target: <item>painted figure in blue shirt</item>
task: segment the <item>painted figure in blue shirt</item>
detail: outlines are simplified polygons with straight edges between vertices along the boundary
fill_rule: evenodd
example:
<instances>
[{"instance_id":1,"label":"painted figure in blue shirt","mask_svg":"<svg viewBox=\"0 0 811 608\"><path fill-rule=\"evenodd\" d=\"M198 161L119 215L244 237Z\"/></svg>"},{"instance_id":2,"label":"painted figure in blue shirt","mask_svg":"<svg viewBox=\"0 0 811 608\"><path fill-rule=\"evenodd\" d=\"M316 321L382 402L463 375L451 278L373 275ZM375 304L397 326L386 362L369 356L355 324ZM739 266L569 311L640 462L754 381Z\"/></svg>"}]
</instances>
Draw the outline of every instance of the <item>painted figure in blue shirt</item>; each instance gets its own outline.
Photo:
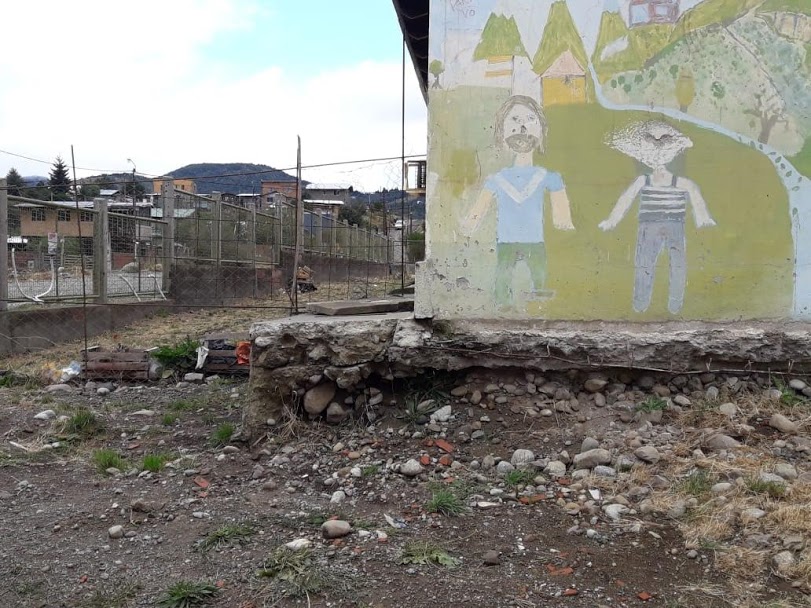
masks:
<instances>
[{"instance_id":1,"label":"painted figure in blue shirt","mask_svg":"<svg viewBox=\"0 0 811 608\"><path fill-rule=\"evenodd\" d=\"M533 165L533 156L536 150L544 152L547 132L546 119L538 103L526 96L513 96L500 108L495 125L496 144L508 147L514 154L514 164L486 178L477 202L463 223L462 230L469 235L476 231L484 217L495 207L497 214L497 263L495 287L496 304L507 307L514 299L512 283L514 269L519 261L525 261L530 271L534 295L538 297L549 296L544 290L546 278L547 258L544 233L544 215L547 192L550 198L553 225L559 230L574 230L568 197L560 174Z\"/></svg>"}]
</instances>

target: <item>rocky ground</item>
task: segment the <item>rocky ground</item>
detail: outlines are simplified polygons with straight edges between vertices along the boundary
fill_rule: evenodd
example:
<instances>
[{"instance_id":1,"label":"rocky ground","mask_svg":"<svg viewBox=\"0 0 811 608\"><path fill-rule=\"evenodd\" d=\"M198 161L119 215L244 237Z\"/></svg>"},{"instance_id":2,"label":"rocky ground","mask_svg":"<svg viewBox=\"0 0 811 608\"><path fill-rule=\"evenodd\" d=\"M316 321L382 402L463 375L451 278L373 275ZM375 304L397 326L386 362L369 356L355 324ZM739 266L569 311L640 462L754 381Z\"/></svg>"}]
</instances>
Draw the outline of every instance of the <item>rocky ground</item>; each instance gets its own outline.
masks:
<instances>
[{"instance_id":1,"label":"rocky ground","mask_svg":"<svg viewBox=\"0 0 811 608\"><path fill-rule=\"evenodd\" d=\"M811 577L811 466L811 391L800 379L712 374L662 376L620 372L602 375L478 371L458 376L434 376L362 386L362 395L313 390L304 400L313 421L270 420L266 439L249 446L241 440L239 426L248 386L242 381L209 379L202 385L166 381L145 386L84 385L51 387L9 386L0 390L0 606L102 608L136 606L184 606L181 600L197 592L201 605L255 608L262 606L542 606L785 607L810 605Z\"/></svg>"}]
</instances>

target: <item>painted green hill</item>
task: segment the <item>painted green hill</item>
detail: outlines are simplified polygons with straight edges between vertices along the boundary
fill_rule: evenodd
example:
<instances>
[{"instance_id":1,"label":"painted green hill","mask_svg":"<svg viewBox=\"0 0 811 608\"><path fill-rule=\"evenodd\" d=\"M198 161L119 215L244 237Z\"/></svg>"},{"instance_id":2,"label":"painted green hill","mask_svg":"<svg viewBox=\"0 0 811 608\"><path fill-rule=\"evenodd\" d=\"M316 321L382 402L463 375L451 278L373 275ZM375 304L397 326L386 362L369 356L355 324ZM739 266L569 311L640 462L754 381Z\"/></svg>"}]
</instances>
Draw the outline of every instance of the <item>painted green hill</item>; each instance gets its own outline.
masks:
<instances>
[{"instance_id":1,"label":"painted green hill","mask_svg":"<svg viewBox=\"0 0 811 608\"><path fill-rule=\"evenodd\" d=\"M507 17L503 15L491 14L482 33L481 40L474 53L474 61L484 60L494 57L529 57L524 46L514 17Z\"/></svg>"},{"instance_id":2,"label":"painted green hill","mask_svg":"<svg viewBox=\"0 0 811 608\"><path fill-rule=\"evenodd\" d=\"M565 50L570 50L578 62L585 68L588 64L588 58L583 41L575 25L574 21L564 0L558 0L552 5L539 48L533 60L534 71L539 74L543 74Z\"/></svg>"},{"instance_id":3,"label":"painted green hill","mask_svg":"<svg viewBox=\"0 0 811 608\"><path fill-rule=\"evenodd\" d=\"M807 0L766 0L758 10L759 13L786 12L809 15L811 17L811 3Z\"/></svg>"},{"instance_id":4,"label":"painted green hill","mask_svg":"<svg viewBox=\"0 0 811 608\"><path fill-rule=\"evenodd\" d=\"M671 41L677 41L691 32L713 24L729 24L747 13L763 4L765 0L705 0L705 1L686 11L681 16L671 36ZM798 5L807 0L797 0Z\"/></svg>"},{"instance_id":5,"label":"painted green hill","mask_svg":"<svg viewBox=\"0 0 811 608\"><path fill-rule=\"evenodd\" d=\"M661 52L669 43L673 30L673 26L666 24L653 24L629 29L620 14L616 12L604 12L602 16L598 39L593 58L593 64L600 80L604 82L612 76L618 73L642 69L645 64ZM629 41L626 48L603 60L602 56L606 48L612 43L626 36Z\"/></svg>"}]
</instances>

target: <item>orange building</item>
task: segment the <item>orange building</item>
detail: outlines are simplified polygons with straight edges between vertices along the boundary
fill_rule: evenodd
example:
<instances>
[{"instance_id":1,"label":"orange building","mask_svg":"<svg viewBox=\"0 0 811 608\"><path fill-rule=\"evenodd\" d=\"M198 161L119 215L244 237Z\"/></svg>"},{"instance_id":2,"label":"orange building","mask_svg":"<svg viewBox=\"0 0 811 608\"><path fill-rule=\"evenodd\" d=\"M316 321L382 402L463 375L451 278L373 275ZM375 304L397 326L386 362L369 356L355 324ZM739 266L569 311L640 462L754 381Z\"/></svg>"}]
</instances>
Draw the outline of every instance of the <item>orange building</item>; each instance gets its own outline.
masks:
<instances>
[{"instance_id":1,"label":"orange building","mask_svg":"<svg viewBox=\"0 0 811 608\"><path fill-rule=\"evenodd\" d=\"M197 189L196 182L191 179L173 179L175 189L190 193L191 194L197 194ZM161 193L163 184L167 181L170 181L174 178L166 177L153 180L153 192L157 194Z\"/></svg>"}]
</instances>

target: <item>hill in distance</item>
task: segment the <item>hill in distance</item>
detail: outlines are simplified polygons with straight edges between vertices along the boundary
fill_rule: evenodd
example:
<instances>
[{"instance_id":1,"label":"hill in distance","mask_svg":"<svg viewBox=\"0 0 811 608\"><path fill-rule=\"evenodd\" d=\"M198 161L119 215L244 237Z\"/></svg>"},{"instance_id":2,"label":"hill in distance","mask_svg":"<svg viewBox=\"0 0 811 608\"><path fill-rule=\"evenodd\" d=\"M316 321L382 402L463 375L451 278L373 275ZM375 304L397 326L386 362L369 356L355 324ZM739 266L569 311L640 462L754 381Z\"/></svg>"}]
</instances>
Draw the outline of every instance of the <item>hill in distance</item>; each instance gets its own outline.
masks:
<instances>
[{"instance_id":1,"label":"hill in distance","mask_svg":"<svg viewBox=\"0 0 811 608\"><path fill-rule=\"evenodd\" d=\"M287 181L295 181L295 177L289 174L266 165L247 163L200 163L183 166L166 174L175 178L186 178L195 180L199 194L209 194L214 191L234 193L261 193L261 184L262 180Z\"/></svg>"}]
</instances>

